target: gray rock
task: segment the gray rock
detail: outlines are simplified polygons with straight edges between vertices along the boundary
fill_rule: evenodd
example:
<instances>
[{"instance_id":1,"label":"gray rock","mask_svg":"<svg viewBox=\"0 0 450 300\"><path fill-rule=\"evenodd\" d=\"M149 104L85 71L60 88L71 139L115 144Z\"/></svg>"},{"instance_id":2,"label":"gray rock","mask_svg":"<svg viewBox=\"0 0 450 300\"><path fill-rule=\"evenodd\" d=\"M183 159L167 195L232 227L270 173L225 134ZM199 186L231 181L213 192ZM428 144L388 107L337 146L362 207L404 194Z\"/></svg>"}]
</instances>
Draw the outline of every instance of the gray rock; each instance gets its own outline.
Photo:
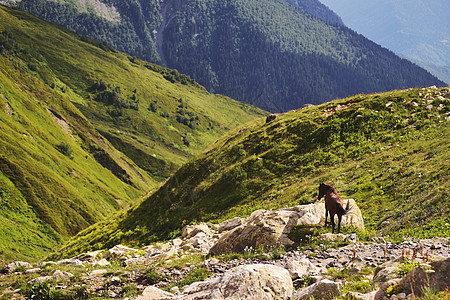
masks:
<instances>
[{"instance_id":1,"label":"gray rock","mask_svg":"<svg viewBox=\"0 0 450 300\"><path fill-rule=\"evenodd\" d=\"M231 230L239 226L243 223L243 219L238 217L235 217L235 218L227 220L219 224L219 230L218 228L219 233L220 233Z\"/></svg>"},{"instance_id":2,"label":"gray rock","mask_svg":"<svg viewBox=\"0 0 450 300\"><path fill-rule=\"evenodd\" d=\"M43 271L39 268L34 268L32 269L27 269L25 272L25 274L35 274L41 272L39 271Z\"/></svg>"},{"instance_id":3,"label":"gray rock","mask_svg":"<svg viewBox=\"0 0 450 300\"><path fill-rule=\"evenodd\" d=\"M121 283L121 279L117 276L113 276L115 277L110 277L112 278L108 281L113 285L117 285Z\"/></svg>"},{"instance_id":4,"label":"gray rock","mask_svg":"<svg viewBox=\"0 0 450 300\"><path fill-rule=\"evenodd\" d=\"M129 254L134 253L138 251L138 249L136 249L128 247L121 245L117 245L110 249L109 249L106 255L106 258L119 258Z\"/></svg>"},{"instance_id":5,"label":"gray rock","mask_svg":"<svg viewBox=\"0 0 450 300\"><path fill-rule=\"evenodd\" d=\"M168 300L175 299L175 295L171 293L162 290L156 287L152 286L149 286L144 289L143 294L137 297L136 300Z\"/></svg>"},{"instance_id":6,"label":"gray rock","mask_svg":"<svg viewBox=\"0 0 450 300\"><path fill-rule=\"evenodd\" d=\"M73 274L65 271L56 270L53 274L52 277L53 280L58 281L65 281L70 279L70 278L74 276Z\"/></svg>"},{"instance_id":7,"label":"gray rock","mask_svg":"<svg viewBox=\"0 0 450 300\"><path fill-rule=\"evenodd\" d=\"M316 275L321 273L321 269L312 264L308 259L304 258L295 258L287 261L285 267L288 270L291 277L293 279L301 278L310 275Z\"/></svg>"},{"instance_id":8,"label":"gray rock","mask_svg":"<svg viewBox=\"0 0 450 300\"><path fill-rule=\"evenodd\" d=\"M326 300L329 299L333 299L339 296L342 288L342 283L332 281L327 279L323 279L322 281L316 283L298 292L294 300L309 300L310 298Z\"/></svg>"},{"instance_id":9,"label":"gray rock","mask_svg":"<svg viewBox=\"0 0 450 300\"><path fill-rule=\"evenodd\" d=\"M183 227L181 231L181 235L182 239L188 239L195 236L196 235L201 232L203 232L205 235L210 236L212 235L211 229L209 227L206 223L201 223L197 225L188 225Z\"/></svg>"},{"instance_id":10,"label":"gray rock","mask_svg":"<svg viewBox=\"0 0 450 300\"><path fill-rule=\"evenodd\" d=\"M35 278L29 282L33 284L39 283L42 283L47 282L53 279L53 277L51 276L43 276Z\"/></svg>"},{"instance_id":11,"label":"gray rock","mask_svg":"<svg viewBox=\"0 0 450 300\"><path fill-rule=\"evenodd\" d=\"M184 288L179 298L184 300L195 299L291 299L293 292L293 286L291 278L288 271L280 267L266 264L255 264L253 265L244 265L233 268L226 272L220 277L211 278L201 282L194 283Z\"/></svg>"},{"instance_id":12,"label":"gray rock","mask_svg":"<svg viewBox=\"0 0 450 300\"><path fill-rule=\"evenodd\" d=\"M1 272L9 274L14 272L19 268L21 268L30 269L34 267L29 263L27 262L17 261L6 265Z\"/></svg>"},{"instance_id":13,"label":"gray rock","mask_svg":"<svg viewBox=\"0 0 450 300\"><path fill-rule=\"evenodd\" d=\"M93 270L89 275L93 277L96 276L101 276L106 273L109 272L105 269L99 269L97 270Z\"/></svg>"},{"instance_id":14,"label":"gray rock","mask_svg":"<svg viewBox=\"0 0 450 300\"><path fill-rule=\"evenodd\" d=\"M95 266L105 266L110 265L110 262L109 261L105 259L102 259L96 262L92 264Z\"/></svg>"},{"instance_id":15,"label":"gray rock","mask_svg":"<svg viewBox=\"0 0 450 300\"><path fill-rule=\"evenodd\" d=\"M86 252L88 253L83 253L73 258L78 259L84 262L94 262L97 258L102 252L104 250L96 250L98 251Z\"/></svg>"},{"instance_id":16,"label":"gray rock","mask_svg":"<svg viewBox=\"0 0 450 300\"><path fill-rule=\"evenodd\" d=\"M450 282L450 257L442 258L438 260L430 262L428 266L425 264L419 266L415 268L405 276L401 280L399 284L403 287L404 291L408 294L412 293L417 296L422 296L422 293L425 287L431 288L436 291L443 291L449 288Z\"/></svg>"},{"instance_id":17,"label":"gray rock","mask_svg":"<svg viewBox=\"0 0 450 300\"><path fill-rule=\"evenodd\" d=\"M84 267L84 264L79 259L73 258L69 258L71 259L64 259L57 262L55 263L58 265L73 265L81 267Z\"/></svg>"},{"instance_id":18,"label":"gray rock","mask_svg":"<svg viewBox=\"0 0 450 300\"><path fill-rule=\"evenodd\" d=\"M324 223L325 215L325 208L324 203L312 204L268 211L266 210L259 210L254 212L247 218L242 221L242 224L229 231L225 231L211 249L209 253L215 255L230 252L241 252L245 249L251 247L255 249L262 247L293 244L293 241L289 239L288 235L295 225L299 225L316 226ZM342 226L354 226L364 230L364 224L360 210L353 199L344 200L349 202L350 212L342 218Z\"/></svg>"},{"instance_id":19,"label":"gray rock","mask_svg":"<svg viewBox=\"0 0 450 300\"><path fill-rule=\"evenodd\" d=\"M277 245L294 244L287 236L287 235L298 220L298 215L296 211L276 210L271 211L259 210L254 212L245 220L243 224L230 231L223 234L214 246L210 249L210 254L219 254L231 252L241 252L245 249L251 247L255 249L262 247Z\"/></svg>"}]
</instances>

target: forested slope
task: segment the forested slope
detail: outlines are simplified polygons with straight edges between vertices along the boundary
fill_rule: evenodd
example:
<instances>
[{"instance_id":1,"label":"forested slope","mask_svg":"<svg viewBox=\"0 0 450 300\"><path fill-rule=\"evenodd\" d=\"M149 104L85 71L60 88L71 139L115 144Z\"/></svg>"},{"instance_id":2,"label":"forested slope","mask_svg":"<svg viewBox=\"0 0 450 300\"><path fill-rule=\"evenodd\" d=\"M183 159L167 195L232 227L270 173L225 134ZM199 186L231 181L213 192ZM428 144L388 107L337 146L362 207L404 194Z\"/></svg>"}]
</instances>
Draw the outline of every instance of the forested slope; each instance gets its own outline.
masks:
<instances>
[{"instance_id":1,"label":"forested slope","mask_svg":"<svg viewBox=\"0 0 450 300\"><path fill-rule=\"evenodd\" d=\"M181 0L160 2L154 1L93 1L119 14L114 17L105 18L95 6L87 11L80 9L81 2L33 0L22 0L13 5L83 33L135 56L166 65L189 75L212 92L226 95L271 111L285 111L298 108L307 103L317 103L362 92L376 92L409 87L439 85L445 84L411 62L402 59L342 25L333 13L316 1L246 0L209 1L203 0L185 1Z\"/></svg>"}]
</instances>

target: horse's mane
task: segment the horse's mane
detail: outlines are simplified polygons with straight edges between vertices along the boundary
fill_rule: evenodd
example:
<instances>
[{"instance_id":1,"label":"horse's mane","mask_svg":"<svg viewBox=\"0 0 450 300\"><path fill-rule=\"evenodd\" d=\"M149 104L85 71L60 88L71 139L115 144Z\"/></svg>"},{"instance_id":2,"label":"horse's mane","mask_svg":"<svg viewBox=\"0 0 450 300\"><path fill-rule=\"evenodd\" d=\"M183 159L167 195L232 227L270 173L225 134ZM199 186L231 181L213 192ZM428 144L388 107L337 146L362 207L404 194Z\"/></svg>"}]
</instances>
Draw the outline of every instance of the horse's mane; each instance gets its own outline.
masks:
<instances>
[{"instance_id":1,"label":"horse's mane","mask_svg":"<svg viewBox=\"0 0 450 300\"><path fill-rule=\"evenodd\" d=\"M331 190L335 190L333 187L324 183L322 183L321 182L320 187L324 187L328 190L333 189Z\"/></svg>"}]
</instances>

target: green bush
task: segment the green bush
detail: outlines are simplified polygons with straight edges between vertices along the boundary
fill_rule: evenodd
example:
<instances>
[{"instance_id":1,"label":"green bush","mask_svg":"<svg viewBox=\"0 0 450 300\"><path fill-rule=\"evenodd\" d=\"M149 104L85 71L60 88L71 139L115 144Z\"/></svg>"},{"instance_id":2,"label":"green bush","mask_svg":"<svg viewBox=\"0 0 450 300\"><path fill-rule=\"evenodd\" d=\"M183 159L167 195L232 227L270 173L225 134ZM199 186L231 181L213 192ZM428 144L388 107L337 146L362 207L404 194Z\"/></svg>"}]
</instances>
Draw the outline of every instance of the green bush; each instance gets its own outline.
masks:
<instances>
[{"instance_id":1,"label":"green bush","mask_svg":"<svg viewBox=\"0 0 450 300\"><path fill-rule=\"evenodd\" d=\"M164 277L160 274L152 267L147 269L146 269L144 273L144 277L147 281L149 285L152 285L157 283L163 279Z\"/></svg>"},{"instance_id":2,"label":"green bush","mask_svg":"<svg viewBox=\"0 0 450 300\"><path fill-rule=\"evenodd\" d=\"M59 152L68 157L72 157L73 150L72 149L70 145L66 142L62 142L56 146L56 148Z\"/></svg>"}]
</instances>

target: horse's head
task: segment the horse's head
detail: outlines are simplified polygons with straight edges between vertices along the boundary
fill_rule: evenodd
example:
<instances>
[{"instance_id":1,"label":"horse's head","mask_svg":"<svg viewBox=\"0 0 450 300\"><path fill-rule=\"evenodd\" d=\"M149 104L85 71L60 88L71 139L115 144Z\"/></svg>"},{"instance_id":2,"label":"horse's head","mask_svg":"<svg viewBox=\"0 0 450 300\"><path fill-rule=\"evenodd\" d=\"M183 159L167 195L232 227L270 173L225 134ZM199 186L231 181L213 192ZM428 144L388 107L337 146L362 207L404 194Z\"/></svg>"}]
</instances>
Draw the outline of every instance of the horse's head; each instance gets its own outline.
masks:
<instances>
[{"instance_id":1,"label":"horse's head","mask_svg":"<svg viewBox=\"0 0 450 300\"><path fill-rule=\"evenodd\" d=\"M321 183L319 186L319 194L317 200L318 202L331 188L331 186L327 185L328 184Z\"/></svg>"}]
</instances>

